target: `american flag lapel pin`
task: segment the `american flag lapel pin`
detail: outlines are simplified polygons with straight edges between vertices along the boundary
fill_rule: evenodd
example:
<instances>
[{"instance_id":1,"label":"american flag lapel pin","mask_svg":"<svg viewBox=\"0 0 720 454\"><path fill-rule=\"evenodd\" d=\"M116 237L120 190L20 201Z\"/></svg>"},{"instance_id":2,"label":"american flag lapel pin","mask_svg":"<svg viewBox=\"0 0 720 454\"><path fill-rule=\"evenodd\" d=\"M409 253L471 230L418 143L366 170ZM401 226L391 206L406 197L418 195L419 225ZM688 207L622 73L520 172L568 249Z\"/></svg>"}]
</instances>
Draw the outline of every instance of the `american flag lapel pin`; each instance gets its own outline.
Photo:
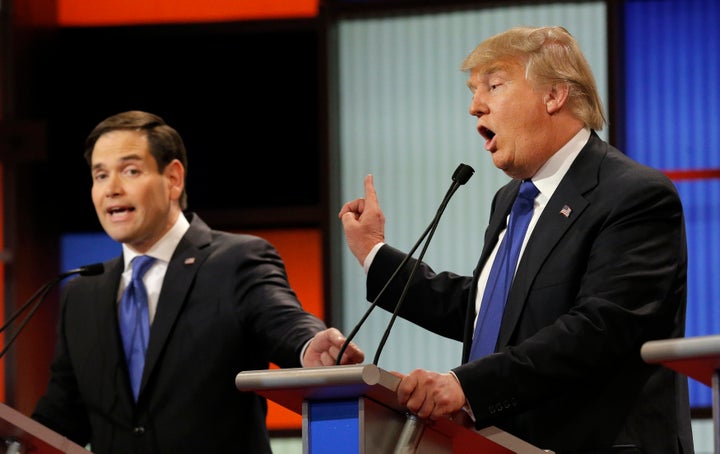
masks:
<instances>
[{"instance_id":1,"label":"american flag lapel pin","mask_svg":"<svg viewBox=\"0 0 720 454\"><path fill-rule=\"evenodd\" d=\"M195 257L189 257L184 260L184 264L187 265L191 265L195 263Z\"/></svg>"},{"instance_id":2,"label":"american flag lapel pin","mask_svg":"<svg viewBox=\"0 0 720 454\"><path fill-rule=\"evenodd\" d=\"M564 205L560 211L560 215L561 214L567 218L570 216L572 210L568 205Z\"/></svg>"}]
</instances>

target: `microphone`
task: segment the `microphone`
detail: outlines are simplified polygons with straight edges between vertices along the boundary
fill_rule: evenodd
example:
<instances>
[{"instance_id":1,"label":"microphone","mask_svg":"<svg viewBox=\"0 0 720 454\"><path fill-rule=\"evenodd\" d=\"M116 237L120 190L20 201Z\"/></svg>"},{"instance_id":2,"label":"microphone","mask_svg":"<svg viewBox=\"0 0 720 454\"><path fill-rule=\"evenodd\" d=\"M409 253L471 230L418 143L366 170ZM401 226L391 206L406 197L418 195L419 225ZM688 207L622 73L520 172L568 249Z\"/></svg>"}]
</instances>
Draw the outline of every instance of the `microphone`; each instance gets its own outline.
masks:
<instances>
[{"instance_id":1,"label":"microphone","mask_svg":"<svg viewBox=\"0 0 720 454\"><path fill-rule=\"evenodd\" d=\"M103 263L96 263L94 264L86 265L78 268L69 270L62 273L58 275L57 279L61 280L67 277L77 274L81 276L92 276L102 274L104 271L104 267Z\"/></svg>"},{"instance_id":2,"label":"microphone","mask_svg":"<svg viewBox=\"0 0 720 454\"><path fill-rule=\"evenodd\" d=\"M22 321L15 333L11 336L2 351L0 351L0 359L4 356L19 334L24 328L31 318L39 308L49 292L60 282L64 279L73 275L90 276L102 274L105 266L101 263L95 263L67 271L60 274L46 283L39 289L13 314L9 318L0 329L0 333L6 330L15 319L17 319L37 298L37 301L29 312Z\"/></svg>"},{"instance_id":3,"label":"microphone","mask_svg":"<svg viewBox=\"0 0 720 454\"><path fill-rule=\"evenodd\" d=\"M390 322L385 332L376 352L373 364L377 365L381 351L386 341L407 292L410 283L420 262L421 262L436 228L439 223L440 218L451 198L460 186L465 184L474 173L474 169L468 165L461 162L452 175L452 183L445 195L434 217L428 226L386 282L361 319L348 336L340 350L336 360L336 365L339 365L344 352L351 341L357 333L362 325L376 306L380 298L385 291L414 253L424 239L429 236L413 268L400 297L397 303Z\"/></svg>"}]
</instances>

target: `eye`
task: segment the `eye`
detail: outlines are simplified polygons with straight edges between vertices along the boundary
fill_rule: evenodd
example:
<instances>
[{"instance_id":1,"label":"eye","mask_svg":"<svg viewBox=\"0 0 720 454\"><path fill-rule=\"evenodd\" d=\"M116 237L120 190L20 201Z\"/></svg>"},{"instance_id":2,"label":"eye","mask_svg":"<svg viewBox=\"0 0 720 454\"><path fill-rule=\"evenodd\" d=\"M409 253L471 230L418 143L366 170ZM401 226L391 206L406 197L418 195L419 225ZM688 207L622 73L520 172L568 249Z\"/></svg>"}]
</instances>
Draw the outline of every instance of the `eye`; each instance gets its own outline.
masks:
<instances>
[{"instance_id":1,"label":"eye","mask_svg":"<svg viewBox=\"0 0 720 454\"><path fill-rule=\"evenodd\" d=\"M126 174L130 176L136 176L141 174L142 173L140 168L134 165L132 165L125 167L126 168L122 171Z\"/></svg>"}]
</instances>

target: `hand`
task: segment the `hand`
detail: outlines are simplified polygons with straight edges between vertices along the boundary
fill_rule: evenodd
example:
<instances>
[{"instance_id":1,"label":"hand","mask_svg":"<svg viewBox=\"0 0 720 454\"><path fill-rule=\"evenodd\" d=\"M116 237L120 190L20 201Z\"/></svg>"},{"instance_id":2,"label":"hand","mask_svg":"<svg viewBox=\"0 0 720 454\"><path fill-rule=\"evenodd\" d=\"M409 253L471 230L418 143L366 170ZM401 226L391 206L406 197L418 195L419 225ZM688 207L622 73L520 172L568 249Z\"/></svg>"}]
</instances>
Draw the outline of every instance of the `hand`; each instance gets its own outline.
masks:
<instances>
[{"instance_id":1,"label":"hand","mask_svg":"<svg viewBox=\"0 0 720 454\"><path fill-rule=\"evenodd\" d=\"M420 418L434 420L442 418L452 418L456 412L462 409L466 401L464 393L457 379L450 373L441 374L424 370L416 369L407 376L397 372L391 372L402 379L397 390L398 402Z\"/></svg>"},{"instance_id":2,"label":"hand","mask_svg":"<svg viewBox=\"0 0 720 454\"><path fill-rule=\"evenodd\" d=\"M350 250L363 266L366 257L372 248L377 244L385 241L384 232L385 219L377 198L373 183L373 175L367 175L364 180L365 190L365 197L353 200L344 204L337 216L342 222L347 242Z\"/></svg>"},{"instance_id":3,"label":"hand","mask_svg":"<svg viewBox=\"0 0 720 454\"><path fill-rule=\"evenodd\" d=\"M346 339L346 338L337 328L330 328L316 334L308 346L304 354L303 363L305 367L331 366L336 364L336 359ZM355 344L351 342L346 349L341 360L340 365L361 363L364 359L364 352Z\"/></svg>"}]
</instances>

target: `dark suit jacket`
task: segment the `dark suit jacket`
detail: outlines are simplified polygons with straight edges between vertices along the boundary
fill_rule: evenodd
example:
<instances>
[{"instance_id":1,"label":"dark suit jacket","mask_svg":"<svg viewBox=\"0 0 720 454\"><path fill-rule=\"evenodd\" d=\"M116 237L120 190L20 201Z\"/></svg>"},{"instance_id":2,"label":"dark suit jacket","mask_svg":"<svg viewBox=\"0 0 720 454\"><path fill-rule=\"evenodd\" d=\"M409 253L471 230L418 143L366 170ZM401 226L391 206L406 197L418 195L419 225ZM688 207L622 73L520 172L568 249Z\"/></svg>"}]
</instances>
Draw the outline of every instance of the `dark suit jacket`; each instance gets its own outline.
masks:
<instances>
[{"instance_id":1,"label":"dark suit jacket","mask_svg":"<svg viewBox=\"0 0 720 454\"><path fill-rule=\"evenodd\" d=\"M640 348L645 341L684 336L687 256L682 205L672 182L662 173L636 163L593 133L544 209L529 239L506 304L495 354L467 364L473 329L478 274L495 244L519 188L519 181L508 182L495 196L480 261L471 278L436 272L424 264L419 268L399 315L436 333L463 342L463 365L454 369L476 418L478 428L493 424L537 446L560 453L693 453L686 377L657 365L648 365L641 359ZM368 273L368 299L372 301L405 255L387 245L380 249ZM401 279L389 287L379 304L392 311L405 279ZM407 277L413 264L410 260L401 276ZM571 211L567 217L560 212L566 205Z\"/></svg>"},{"instance_id":2,"label":"dark suit jacket","mask_svg":"<svg viewBox=\"0 0 720 454\"><path fill-rule=\"evenodd\" d=\"M90 442L95 453L261 453L270 452L268 434L265 425L266 401L253 393L242 393L235 388L235 375L241 371L267 368L269 360L282 367L300 367L301 348L314 334L326 328L323 322L303 310L288 282L283 263L275 249L262 238L214 231L195 215L188 214L192 224L175 251L165 276L151 332L138 403L133 402L118 326L117 296L123 265L122 256L106 262L103 275L73 279L63 290L56 355L51 368L51 380L33 415L35 419L82 445Z\"/></svg>"}]
</instances>

